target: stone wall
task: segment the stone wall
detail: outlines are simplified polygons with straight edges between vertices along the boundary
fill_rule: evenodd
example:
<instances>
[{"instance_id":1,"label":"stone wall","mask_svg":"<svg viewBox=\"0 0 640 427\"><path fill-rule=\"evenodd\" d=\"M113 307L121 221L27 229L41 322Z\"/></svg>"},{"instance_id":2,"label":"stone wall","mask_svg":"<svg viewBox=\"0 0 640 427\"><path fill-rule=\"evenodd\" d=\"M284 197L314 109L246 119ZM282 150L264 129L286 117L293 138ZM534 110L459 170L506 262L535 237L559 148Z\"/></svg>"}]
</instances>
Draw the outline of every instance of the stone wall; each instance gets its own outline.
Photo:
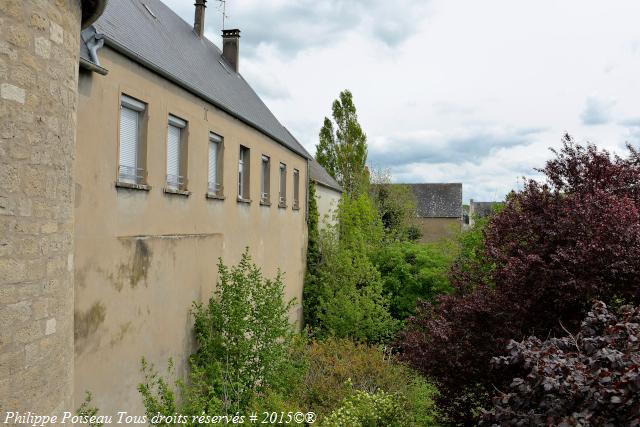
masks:
<instances>
[{"instance_id":1,"label":"stone wall","mask_svg":"<svg viewBox=\"0 0 640 427\"><path fill-rule=\"evenodd\" d=\"M8 411L30 411L42 414L53 414L63 410L72 410L73 346L73 164L76 124L78 53L81 12L80 0L0 0L0 413Z\"/></svg>"}]
</instances>

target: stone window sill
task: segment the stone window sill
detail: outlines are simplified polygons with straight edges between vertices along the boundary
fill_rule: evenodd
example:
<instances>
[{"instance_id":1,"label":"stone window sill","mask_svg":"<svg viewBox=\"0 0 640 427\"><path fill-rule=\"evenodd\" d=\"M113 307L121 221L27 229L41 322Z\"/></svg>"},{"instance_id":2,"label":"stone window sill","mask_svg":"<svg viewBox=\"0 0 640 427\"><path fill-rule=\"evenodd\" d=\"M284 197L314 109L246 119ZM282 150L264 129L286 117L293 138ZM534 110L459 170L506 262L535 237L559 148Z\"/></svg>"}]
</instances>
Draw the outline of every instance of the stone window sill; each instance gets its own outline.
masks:
<instances>
[{"instance_id":1,"label":"stone window sill","mask_svg":"<svg viewBox=\"0 0 640 427\"><path fill-rule=\"evenodd\" d=\"M219 195L214 193L208 192L206 194L206 198L208 199L224 201L227 198L223 195Z\"/></svg>"},{"instance_id":2,"label":"stone window sill","mask_svg":"<svg viewBox=\"0 0 640 427\"><path fill-rule=\"evenodd\" d=\"M293 211L299 211L300 209L300 207L296 205L295 204L292 208Z\"/></svg>"},{"instance_id":3,"label":"stone window sill","mask_svg":"<svg viewBox=\"0 0 640 427\"><path fill-rule=\"evenodd\" d=\"M238 204L239 203L251 204L251 199L246 199L239 197L237 199Z\"/></svg>"},{"instance_id":4,"label":"stone window sill","mask_svg":"<svg viewBox=\"0 0 640 427\"><path fill-rule=\"evenodd\" d=\"M115 181L115 187L118 188L136 190L147 191L147 192L151 190L153 188L149 185L143 184L138 184L119 181Z\"/></svg>"},{"instance_id":5,"label":"stone window sill","mask_svg":"<svg viewBox=\"0 0 640 427\"><path fill-rule=\"evenodd\" d=\"M280 204L279 203L278 208L285 209L287 208L287 205L285 204Z\"/></svg>"},{"instance_id":6,"label":"stone window sill","mask_svg":"<svg viewBox=\"0 0 640 427\"><path fill-rule=\"evenodd\" d=\"M191 192L187 190L183 190L166 187L162 189L165 194L176 195L178 195L187 197L191 195Z\"/></svg>"},{"instance_id":7,"label":"stone window sill","mask_svg":"<svg viewBox=\"0 0 640 427\"><path fill-rule=\"evenodd\" d=\"M262 206L270 207L271 205L271 203L267 200L261 200L260 203L261 207Z\"/></svg>"}]
</instances>

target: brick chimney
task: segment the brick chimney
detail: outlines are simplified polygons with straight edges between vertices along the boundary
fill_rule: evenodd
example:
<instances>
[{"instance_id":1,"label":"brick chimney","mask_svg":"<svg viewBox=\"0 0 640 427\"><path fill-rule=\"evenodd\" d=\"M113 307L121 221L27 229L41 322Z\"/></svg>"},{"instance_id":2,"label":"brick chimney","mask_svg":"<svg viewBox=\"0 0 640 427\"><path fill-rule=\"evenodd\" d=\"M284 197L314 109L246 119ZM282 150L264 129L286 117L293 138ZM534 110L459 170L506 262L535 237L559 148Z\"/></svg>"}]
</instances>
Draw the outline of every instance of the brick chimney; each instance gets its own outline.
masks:
<instances>
[{"instance_id":1,"label":"brick chimney","mask_svg":"<svg viewBox=\"0 0 640 427\"><path fill-rule=\"evenodd\" d=\"M240 29L231 29L222 31L223 45L223 56L225 59L234 70L236 72L238 72L239 66L239 49Z\"/></svg>"},{"instance_id":2,"label":"brick chimney","mask_svg":"<svg viewBox=\"0 0 640 427\"><path fill-rule=\"evenodd\" d=\"M194 31L199 37L203 37L205 26L205 14L206 4L207 0L195 0L195 10L194 27Z\"/></svg>"}]
</instances>

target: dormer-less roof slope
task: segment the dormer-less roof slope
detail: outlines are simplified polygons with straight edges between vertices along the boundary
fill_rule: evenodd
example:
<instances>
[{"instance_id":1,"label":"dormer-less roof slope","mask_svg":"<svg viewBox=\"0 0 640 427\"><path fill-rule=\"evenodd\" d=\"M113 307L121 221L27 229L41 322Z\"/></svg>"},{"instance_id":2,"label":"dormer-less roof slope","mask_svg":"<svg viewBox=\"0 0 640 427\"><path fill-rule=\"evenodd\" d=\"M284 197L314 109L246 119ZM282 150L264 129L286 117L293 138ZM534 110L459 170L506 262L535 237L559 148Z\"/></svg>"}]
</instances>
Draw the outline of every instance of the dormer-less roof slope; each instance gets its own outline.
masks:
<instances>
[{"instance_id":1,"label":"dormer-less roof slope","mask_svg":"<svg viewBox=\"0 0 640 427\"><path fill-rule=\"evenodd\" d=\"M211 103L266 135L303 157L312 158L305 149L285 129L240 74L234 72L226 63L219 48L206 38L199 38L194 32L192 26L183 20L168 7L159 0L113 0L108 3L103 15L93 24L99 36L104 36L107 45L133 60L150 69L201 98Z\"/></svg>"},{"instance_id":2,"label":"dormer-less roof slope","mask_svg":"<svg viewBox=\"0 0 640 427\"><path fill-rule=\"evenodd\" d=\"M342 189L338 182L314 159L309 161L309 171L310 179L319 184L339 192L342 192Z\"/></svg>"},{"instance_id":3,"label":"dormer-less roof slope","mask_svg":"<svg viewBox=\"0 0 640 427\"><path fill-rule=\"evenodd\" d=\"M423 184L407 184L411 189L416 199L418 217L425 218L462 218L462 183L425 183Z\"/></svg>"}]
</instances>

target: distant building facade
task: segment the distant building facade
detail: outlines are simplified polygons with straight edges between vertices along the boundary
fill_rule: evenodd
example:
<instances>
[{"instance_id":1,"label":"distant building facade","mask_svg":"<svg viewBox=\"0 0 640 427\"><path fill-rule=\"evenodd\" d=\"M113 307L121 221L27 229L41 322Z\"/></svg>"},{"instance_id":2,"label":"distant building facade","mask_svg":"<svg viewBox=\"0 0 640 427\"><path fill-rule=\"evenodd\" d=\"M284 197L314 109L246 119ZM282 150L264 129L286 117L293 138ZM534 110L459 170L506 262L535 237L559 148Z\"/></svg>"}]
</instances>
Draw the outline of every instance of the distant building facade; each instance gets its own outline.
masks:
<instances>
[{"instance_id":1,"label":"distant building facade","mask_svg":"<svg viewBox=\"0 0 640 427\"><path fill-rule=\"evenodd\" d=\"M501 205L501 202L477 202L471 199L469 204L468 221L468 226L473 228L476 219L488 217L494 213L496 208Z\"/></svg>"},{"instance_id":2,"label":"distant building facade","mask_svg":"<svg viewBox=\"0 0 640 427\"><path fill-rule=\"evenodd\" d=\"M342 188L334 178L314 159L309 161L309 170L310 180L316 184L316 199L318 208L319 220L320 229L327 225L336 225L336 220L335 215L338 204L342 194Z\"/></svg>"},{"instance_id":3,"label":"distant building facade","mask_svg":"<svg viewBox=\"0 0 640 427\"><path fill-rule=\"evenodd\" d=\"M463 222L462 193L462 183L421 183L419 184L405 184L411 189L416 201L417 224L422 234L421 243L427 243L436 242L440 240L453 237L461 231Z\"/></svg>"}]
</instances>

